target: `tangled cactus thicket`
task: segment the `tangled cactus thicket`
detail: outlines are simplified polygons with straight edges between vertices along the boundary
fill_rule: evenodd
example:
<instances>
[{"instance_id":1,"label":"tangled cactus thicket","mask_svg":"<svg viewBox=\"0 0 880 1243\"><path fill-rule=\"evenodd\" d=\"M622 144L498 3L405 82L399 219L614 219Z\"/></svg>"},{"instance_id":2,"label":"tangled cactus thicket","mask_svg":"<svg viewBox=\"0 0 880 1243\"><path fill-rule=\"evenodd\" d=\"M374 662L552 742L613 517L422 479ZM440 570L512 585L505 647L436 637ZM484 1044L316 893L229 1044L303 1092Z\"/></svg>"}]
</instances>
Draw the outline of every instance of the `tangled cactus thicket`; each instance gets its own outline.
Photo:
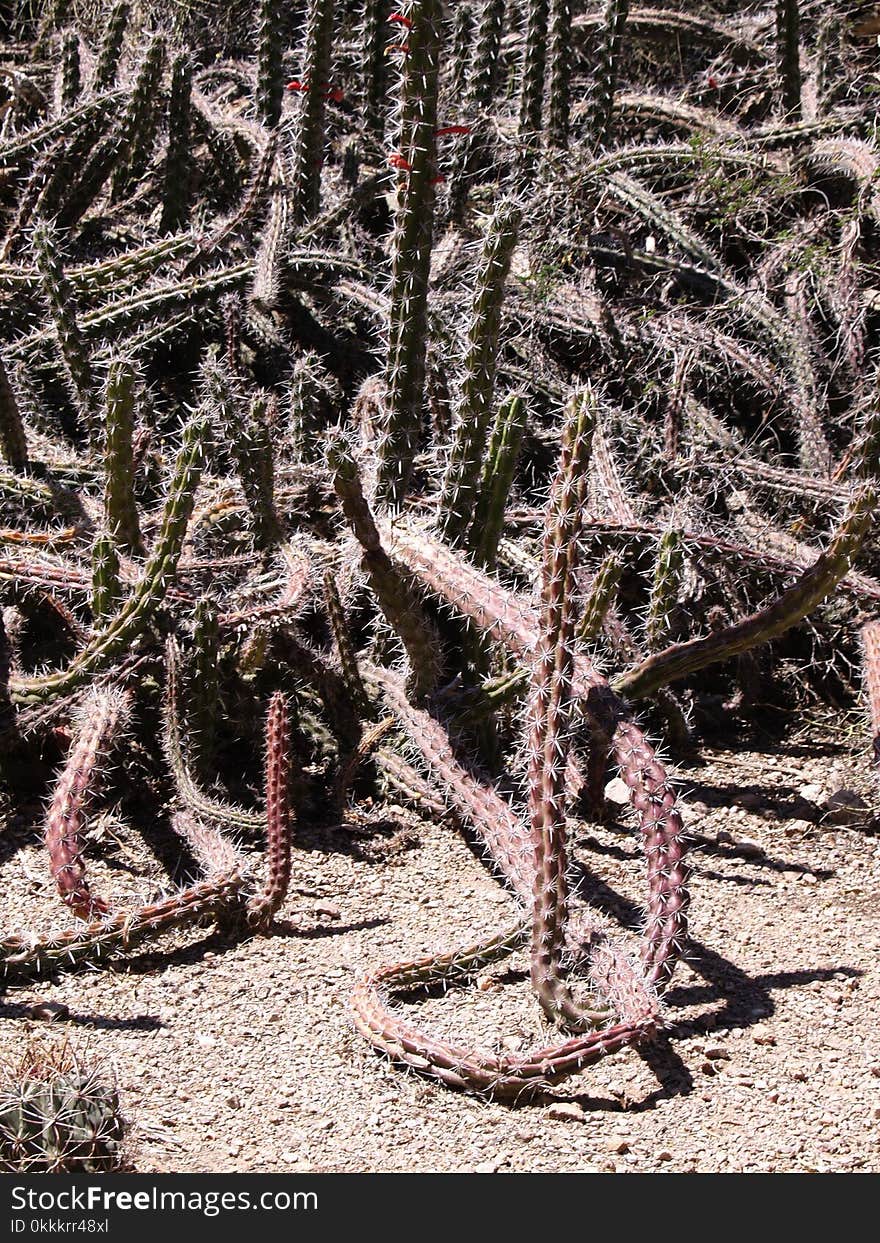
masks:
<instances>
[{"instance_id":1,"label":"tangled cactus thicket","mask_svg":"<svg viewBox=\"0 0 880 1243\"><path fill-rule=\"evenodd\" d=\"M211 918L231 936L270 935L292 878L295 825L335 824L390 791L429 817L456 813L518 905L510 928L419 960L365 968L352 999L356 1029L393 1060L457 1088L518 1099L663 1030L663 995L687 946L688 845L675 791L649 733L675 756L828 706L869 710L871 765L880 764L880 556L875 527L880 450L877 254L880 208L875 127L876 53L852 5L813 0L639 8L627 3L487 0L281 4L21 3L0 23L0 812L42 831L50 876L72 924L0 935L0 963L8 984L109 956ZM464 984L487 964L527 950L535 997L556 1034L526 1054L495 1054L415 1027L397 1001L438 985ZM117 1142L115 1099L73 1068L51 1082L34 1070L0 1100L3 1160L98 1167ZM110 902L87 879L86 809L112 796L134 823L149 814L195 879L157 901ZM628 789L647 878L643 926L626 930L580 896L568 863L583 820L606 815L604 789L615 768Z\"/></svg>"}]
</instances>

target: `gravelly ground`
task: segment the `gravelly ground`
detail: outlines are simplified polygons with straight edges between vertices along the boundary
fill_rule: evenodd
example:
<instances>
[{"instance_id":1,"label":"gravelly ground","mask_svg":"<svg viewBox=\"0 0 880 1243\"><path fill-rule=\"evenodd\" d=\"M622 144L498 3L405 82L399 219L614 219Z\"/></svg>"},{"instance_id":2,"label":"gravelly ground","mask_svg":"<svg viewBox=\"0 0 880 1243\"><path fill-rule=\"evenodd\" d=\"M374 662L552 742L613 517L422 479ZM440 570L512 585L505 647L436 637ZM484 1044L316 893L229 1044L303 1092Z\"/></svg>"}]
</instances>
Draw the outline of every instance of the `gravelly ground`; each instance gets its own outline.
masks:
<instances>
[{"instance_id":1,"label":"gravelly ground","mask_svg":"<svg viewBox=\"0 0 880 1243\"><path fill-rule=\"evenodd\" d=\"M880 924L877 919L880 840L871 821L833 826L820 813L815 788L855 787L869 797L863 758L801 742L770 753L714 751L681 775L690 790L689 826L701 836L693 882L693 952L668 995L668 1040L649 1050L617 1054L561 1086L543 1101L511 1108L456 1094L391 1067L370 1051L349 1024L350 982L363 967L464 943L509 923L510 901L458 834L449 828L418 821L412 842L388 859L367 859L350 829L300 833L294 866L296 883L275 936L231 944L210 929L195 930L106 969L7 990L0 1000L0 1050L20 1048L28 1033L51 1034L29 1011L41 999L65 1004L71 1013L50 1029L113 1061L133 1128L130 1155L137 1171L583 1171L828 1171L880 1169ZM493 969L480 986L420 1004L421 1023L513 1050L539 1037L541 1024L518 959ZM8 833L0 841L4 926L17 932L36 918L44 928L58 923L54 896L33 834ZM641 868L633 834L625 823L582 827L577 854L622 900L617 909L633 920ZM147 896L164 875L138 836L107 821L92 872L99 893Z\"/></svg>"}]
</instances>

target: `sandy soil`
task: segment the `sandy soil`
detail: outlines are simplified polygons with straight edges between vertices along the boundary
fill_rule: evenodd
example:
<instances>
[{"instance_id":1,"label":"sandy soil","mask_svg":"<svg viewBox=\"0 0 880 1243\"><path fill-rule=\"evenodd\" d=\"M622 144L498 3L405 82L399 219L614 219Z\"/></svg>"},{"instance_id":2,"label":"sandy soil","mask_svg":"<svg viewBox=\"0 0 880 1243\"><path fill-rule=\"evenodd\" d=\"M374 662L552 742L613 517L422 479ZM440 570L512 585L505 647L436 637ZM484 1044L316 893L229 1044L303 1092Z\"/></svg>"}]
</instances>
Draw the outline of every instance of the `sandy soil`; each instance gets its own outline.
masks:
<instances>
[{"instance_id":1,"label":"sandy soil","mask_svg":"<svg viewBox=\"0 0 880 1243\"><path fill-rule=\"evenodd\" d=\"M463 943L508 924L511 902L458 833L394 808L376 831L300 829L294 865L295 886L274 936L233 943L209 928L191 931L105 969L7 990L0 1000L0 1051L19 1048L29 1031L71 1039L114 1063L132 1127L130 1157L137 1171L823 1171L880 1169L880 839L870 815L844 826L831 824L818 807L819 792L850 786L870 795L863 759L808 741L769 752L706 751L705 763L679 772L689 794L689 822L701 841L694 855L692 949L668 996L668 1036L654 1048L612 1056L535 1103L513 1107L457 1094L394 1068L371 1051L351 1027L347 1003L352 980L363 968ZM543 1030L519 959L491 969L478 986L418 1005L420 1022L492 1047L523 1048ZM32 826L0 838L4 927L58 926L57 906ZM596 877L584 887L612 902L625 922L636 923L641 869L634 836L624 817L622 823L582 826L576 853ZM104 818L93 846L95 888L111 897L149 895L166 876L140 836ZM60 1004L51 1030L31 1009L42 1000Z\"/></svg>"}]
</instances>

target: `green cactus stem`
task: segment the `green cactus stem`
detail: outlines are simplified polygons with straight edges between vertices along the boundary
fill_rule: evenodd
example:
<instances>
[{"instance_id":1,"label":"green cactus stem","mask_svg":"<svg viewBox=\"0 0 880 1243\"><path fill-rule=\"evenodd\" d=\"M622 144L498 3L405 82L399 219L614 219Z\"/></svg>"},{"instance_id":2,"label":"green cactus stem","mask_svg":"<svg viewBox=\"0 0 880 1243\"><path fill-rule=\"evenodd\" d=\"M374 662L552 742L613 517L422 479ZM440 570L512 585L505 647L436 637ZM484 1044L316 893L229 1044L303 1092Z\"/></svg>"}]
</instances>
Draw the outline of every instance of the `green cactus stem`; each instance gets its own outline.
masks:
<instances>
[{"instance_id":1,"label":"green cactus stem","mask_svg":"<svg viewBox=\"0 0 880 1243\"><path fill-rule=\"evenodd\" d=\"M334 0L312 0L309 5L304 58L300 109L297 117L294 141L294 160L292 202L292 217L295 225L302 225L317 216L321 201L321 176L324 162L326 102L330 91L335 7Z\"/></svg>"},{"instance_id":2,"label":"green cactus stem","mask_svg":"<svg viewBox=\"0 0 880 1243\"><path fill-rule=\"evenodd\" d=\"M521 208L507 200L499 206L487 231L477 277L464 359L464 370L451 448L441 490L440 532L447 541L457 543L462 539L473 516L478 484L483 466L494 406L494 394L501 316L506 281L521 219Z\"/></svg>"},{"instance_id":3,"label":"green cactus stem","mask_svg":"<svg viewBox=\"0 0 880 1243\"><path fill-rule=\"evenodd\" d=\"M399 14L410 24L407 28L403 70L403 93L399 150L398 206L394 226L384 422L378 447L378 476L377 499L384 504L398 506L407 491L420 438L426 367L428 291L435 201L437 104L442 33L442 7L438 0L407 0Z\"/></svg>"},{"instance_id":4,"label":"green cactus stem","mask_svg":"<svg viewBox=\"0 0 880 1243\"><path fill-rule=\"evenodd\" d=\"M129 361L118 359L109 368L105 394L105 457L105 514L107 529L121 550L129 555L138 556L144 552L134 491L135 472L133 446L136 403L136 371Z\"/></svg>"}]
</instances>

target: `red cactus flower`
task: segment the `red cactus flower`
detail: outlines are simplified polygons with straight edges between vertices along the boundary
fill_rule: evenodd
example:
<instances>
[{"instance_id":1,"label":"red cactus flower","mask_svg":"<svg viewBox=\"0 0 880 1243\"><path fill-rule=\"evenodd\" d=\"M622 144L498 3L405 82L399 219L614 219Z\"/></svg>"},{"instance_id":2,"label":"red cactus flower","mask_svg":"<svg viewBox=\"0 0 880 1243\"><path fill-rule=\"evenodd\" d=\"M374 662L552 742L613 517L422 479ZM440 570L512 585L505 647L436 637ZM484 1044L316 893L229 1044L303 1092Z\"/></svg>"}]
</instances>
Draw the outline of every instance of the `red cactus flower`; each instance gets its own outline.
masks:
<instances>
[{"instance_id":1,"label":"red cactus flower","mask_svg":"<svg viewBox=\"0 0 880 1243\"><path fill-rule=\"evenodd\" d=\"M307 83L298 80L294 80L287 84L286 89L293 92L303 92L308 91L309 88Z\"/></svg>"},{"instance_id":2,"label":"red cactus flower","mask_svg":"<svg viewBox=\"0 0 880 1243\"><path fill-rule=\"evenodd\" d=\"M408 28L412 28L413 24L413 20L398 12L396 12L388 17L388 22L404 25Z\"/></svg>"},{"instance_id":3,"label":"red cactus flower","mask_svg":"<svg viewBox=\"0 0 880 1243\"><path fill-rule=\"evenodd\" d=\"M389 158L389 165L394 168L407 171L411 171L411 166L408 160L401 154L392 154Z\"/></svg>"},{"instance_id":4,"label":"red cactus flower","mask_svg":"<svg viewBox=\"0 0 880 1243\"><path fill-rule=\"evenodd\" d=\"M464 125L449 125L437 129L435 133L437 137L441 137L449 135L467 135L471 133L471 127Z\"/></svg>"}]
</instances>

